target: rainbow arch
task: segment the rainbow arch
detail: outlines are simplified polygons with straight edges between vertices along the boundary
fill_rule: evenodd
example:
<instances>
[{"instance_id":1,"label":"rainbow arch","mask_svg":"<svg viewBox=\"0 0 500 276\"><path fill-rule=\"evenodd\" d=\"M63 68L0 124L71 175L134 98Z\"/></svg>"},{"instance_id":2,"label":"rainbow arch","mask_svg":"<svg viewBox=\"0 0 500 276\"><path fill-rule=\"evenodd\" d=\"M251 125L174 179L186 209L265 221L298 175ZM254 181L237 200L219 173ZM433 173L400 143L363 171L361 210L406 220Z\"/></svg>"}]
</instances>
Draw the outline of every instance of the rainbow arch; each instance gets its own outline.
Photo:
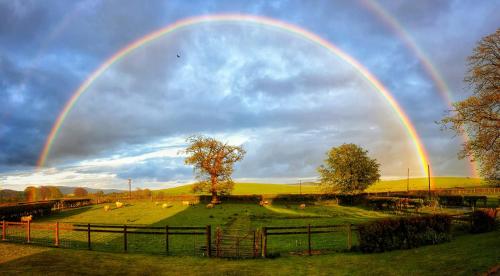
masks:
<instances>
[{"instance_id":1,"label":"rainbow arch","mask_svg":"<svg viewBox=\"0 0 500 276\"><path fill-rule=\"evenodd\" d=\"M429 164L429 158L421 140L418 135L413 124L389 91L372 73L358 61L333 44L317 35L307 30L292 24L265 17L252 15L234 14L219 14L217 15L207 15L185 18L142 37L129 44L114 54L103 63L94 71L90 75L78 88L67 102L62 111L57 118L49 134L37 163L38 168L44 167L54 142L57 138L59 132L66 118L79 99L98 78L105 71L113 64L140 47L162 36L189 26L213 22L244 22L271 27L289 32L302 38L312 42L324 48L352 66L360 75L364 77L377 92L381 94L395 112L404 126L417 152L423 173L427 173L427 164Z\"/></svg>"},{"instance_id":2,"label":"rainbow arch","mask_svg":"<svg viewBox=\"0 0 500 276\"><path fill-rule=\"evenodd\" d=\"M362 0L363 5L374 14L376 15L402 40L406 47L420 62L425 72L432 80L435 84L439 92L441 97L448 106L448 107L453 108L453 96L448 85L443 78L434 64L430 60L424 52L418 45L409 33L405 29L400 22L385 9L375 0ZM479 170L476 163L469 157L467 157L469 164L469 170L472 176L478 178L480 177ZM469 140L468 134L464 133L460 136L465 143Z\"/></svg>"}]
</instances>

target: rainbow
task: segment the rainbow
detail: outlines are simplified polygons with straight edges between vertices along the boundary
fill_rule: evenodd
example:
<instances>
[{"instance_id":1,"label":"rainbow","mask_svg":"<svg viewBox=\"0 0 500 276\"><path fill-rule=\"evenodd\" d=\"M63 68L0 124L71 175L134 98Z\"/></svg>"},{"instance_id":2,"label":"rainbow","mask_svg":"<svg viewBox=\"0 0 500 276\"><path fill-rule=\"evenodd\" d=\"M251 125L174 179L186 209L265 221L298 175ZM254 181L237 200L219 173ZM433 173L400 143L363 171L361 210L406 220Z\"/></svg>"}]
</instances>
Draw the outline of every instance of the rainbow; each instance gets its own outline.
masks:
<instances>
[{"instance_id":1,"label":"rainbow","mask_svg":"<svg viewBox=\"0 0 500 276\"><path fill-rule=\"evenodd\" d=\"M362 0L362 2L366 8L376 15L400 38L406 46L421 63L425 72L432 80L435 84L442 98L449 107L452 108L453 96L449 87L435 66L431 62L430 60L424 52L416 43L412 37L395 18L391 15L378 3L374 0ZM480 177L477 165L470 157L468 157L469 165L469 169L472 176L477 178ZM465 132L461 136L463 141L466 142L470 139Z\"/></svg>"},{"instance_id":2,"label":"rainbow","mask_svg":"<svg viewBox=\"0 0 500 276\"><path fill-rule=\"evenodd\" d=\"M355 68L358 73L364 77L377 92L381 94L395 112L406 129L409 136L412 141L418 155L423 173L427 173L427 164L429 164L429 158L419 137L413 125L408 117L386 87L358 61L331 43L317 35L309 31L294 25L273 19L259 16L236 14L221 14L219 15L205 15L183 19L149 34L131 43L114 54L97 68L81 85L73 94L67 102L52 128L37 163L37 168L42 168L46 162L54 142L57 138L59 132L66 118L79 99L98 78L105 71L112 65L136 49L165 35L184 28L190 26L213 22L244 22L271 27L291 33L314 43L320 46L334 54Z\"/></svg>"}]
</instances>

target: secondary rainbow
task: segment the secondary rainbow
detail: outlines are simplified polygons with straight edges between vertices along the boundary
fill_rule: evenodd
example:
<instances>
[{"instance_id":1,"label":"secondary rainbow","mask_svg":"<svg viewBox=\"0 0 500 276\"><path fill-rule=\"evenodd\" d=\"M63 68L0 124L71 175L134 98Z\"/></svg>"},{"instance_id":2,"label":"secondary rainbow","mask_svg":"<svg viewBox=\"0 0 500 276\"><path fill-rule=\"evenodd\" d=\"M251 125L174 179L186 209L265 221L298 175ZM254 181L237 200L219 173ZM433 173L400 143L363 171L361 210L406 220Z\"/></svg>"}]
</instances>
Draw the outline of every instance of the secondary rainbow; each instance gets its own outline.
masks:
<instances>
[{"instance_id":1,"label":"secondary rainbow","mask_svg":"<svg viewBox=\"0 0 500 276\"><path fill-rule=\"evenodd\" d=\"M52 147L67 116L79 99L99 76L113 64L134 50L162 36L189 26L214 22L245 22L272 27L289 32L307 40L313 42L334 54L355 68L357 72L363 76L385 99L396 113L406 129L409 136L412 141L417 152L422 170L422 173L427 173L428 156L418 135L414 127L405 113L386 87L358 61L333 44L317 35L309 31L294 25L273 19L259 16L238 14L220 14L216 15L208 15L186 18L151 33L131 43L117 52L98 67L81 85L73 94L64 107L53 126L38 160L37 165L39 169L44 166L50 153Z\"/></svg>"},{"instance_id":2,"label":"secondary rainbow","mask_svg":"<svg viewBox=\"0 0 500 276\"><path fill-rule=\"evenodd\" d=\"M370 11L376 15L402 40L405 45L421 63L425 72L432 80L435 84L442 98L449 107L452 108L453 97L447 84L439 72L421 48L417 44L412 37L395 18L387 11L375 0L363 0L362 2ZM471 160L471 158L468 158L469 164L469 169L472 176L477 178L480 177L478 168L476 163ZM461 135L463 141L466 142L470 139L465 133Z\"/></svg>"}]
</instances>

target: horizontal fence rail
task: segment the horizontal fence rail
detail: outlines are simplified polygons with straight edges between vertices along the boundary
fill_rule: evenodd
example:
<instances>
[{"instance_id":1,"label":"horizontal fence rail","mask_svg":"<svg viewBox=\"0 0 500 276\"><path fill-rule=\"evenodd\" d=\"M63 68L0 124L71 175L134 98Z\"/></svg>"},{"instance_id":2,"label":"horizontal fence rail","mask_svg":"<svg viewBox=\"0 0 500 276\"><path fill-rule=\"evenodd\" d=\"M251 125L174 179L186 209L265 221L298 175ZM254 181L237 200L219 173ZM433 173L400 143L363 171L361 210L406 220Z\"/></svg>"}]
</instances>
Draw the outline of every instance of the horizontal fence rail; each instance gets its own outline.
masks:
<instances>
[{"instance_id":1,"label":"horizontal fence rail","mask_svg":"<svg viewBox=\"0 0 500 276\"><path fill-rule=\"evenodd\" d=\"M168 255L173 254L205 255L210 257L211 251L211 226L153 226L131 225L119 225L68 223L47 223L15 222L1 221L2 241L8 241L71 248L86 248L90 250L118 251L129 252L132 246L134 251L153 253L160 253Z\"/></svg>"},{"instance_id":2,"label":"horizontal fence rail","mask_svg":"<svg viewBox=\"0 0 500 276\"><path fill-rule=\"evenodd\" d=\"M298 235L307 237L307 254L311 256L313 251L312 240L312 236L319 234L345 233L346 240L345 249L349 251L352 247L352 231L357 230L356 226L351 224L338 224L334 225L318 225L296 226L280 226L262 227L262 249L261 253L264 258L268 256L268 250L269 236Z\"/></svg>"}]
</instances>

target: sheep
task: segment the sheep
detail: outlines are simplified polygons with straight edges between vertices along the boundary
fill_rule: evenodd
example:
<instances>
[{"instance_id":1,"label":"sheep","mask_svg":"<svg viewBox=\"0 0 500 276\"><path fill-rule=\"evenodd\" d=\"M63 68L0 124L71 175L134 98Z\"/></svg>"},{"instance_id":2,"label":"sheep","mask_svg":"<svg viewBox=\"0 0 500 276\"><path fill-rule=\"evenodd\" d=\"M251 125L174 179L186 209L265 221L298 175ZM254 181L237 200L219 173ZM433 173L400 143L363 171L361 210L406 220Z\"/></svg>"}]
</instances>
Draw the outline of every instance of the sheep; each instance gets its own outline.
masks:
<instances>
[{"instance_id":1,"label":"sheep","mask_svg":"<svg viewBox=\"0 0 500 276\"><path fill-rule=\"evenodd\" d=\"M22 216L21 218L21 222L28 222L32 221L32 215L28 215L30 216Z\"/></svg>"},{"instance_id":2,"label":"sheep","mask_svg":"<svg viewBox=\"0 0 500 276\"><path fill-rule=\"evenodd\" d=\"M170 202L162 204L162 208L168 208L172 207L172 204Z\"/></svg>"},{"instance_id":3,"label":"sheep","mask_svg":"<svg viewBox=\"0 0 500 276\"><path fill-rule=\"evenodd\" d=\"M306 205L307 204L302 204L298 207L301 209L305 209Z\"/></svg>"},{"instance_id":4,"label":"sheep","mask_svg":"<svg viewBox=\"0 0 500 276\"><path fill-rule=\"evenodd\" d=\"M115 203L117 208L119 208L123 207L123 203L118 201Z\"/></svg>"},{"instance_id":5,"label":"sheep","mask_svg":"<svg viewBox=\"0 0 500 276\"><path fill-rule=\"evenodd\" d=\"M106 212L110 210L110 206L109 205L105 205L104 207L104 211L106 211Z\"/></svg>"},{"instance_id":6,"label":"sheep","mask_svg":"<svg viewBox=\"0 0 500 276\"><path fill-rule=\"evenodd\" d=\"M214 204L210 203L206 205L206 208L210 209L214 207Z\"/></svg>"},{"instance_id":7,"label":"sheep","mask_svg":"<svg viewBox=\"0 0 500 276\"><path fill-rule=\"evenodd\" d=\"M158 206L160 203L159 202L155 202L155 206Z\"/></svg>"},{"instance_id":8,"label":"sheep","mask_svg":"<svg viewBox=\"0 0 500 276\"><path fill-rule=\"evenodd\" d=\"M265 206L269 205L269 201L265 201L261 200L259 203L260 206Z\"/></svg>"},{"instance_id":9,"label":"sheep","mask_svg":"<svg viewBox=\"0 0 500 276\"><path fill-rule=\"evenodd\" d=\"M188 206L191 205L190 201L182 201L182 205L184 206Z\"/></svg>"}]
</instances>

